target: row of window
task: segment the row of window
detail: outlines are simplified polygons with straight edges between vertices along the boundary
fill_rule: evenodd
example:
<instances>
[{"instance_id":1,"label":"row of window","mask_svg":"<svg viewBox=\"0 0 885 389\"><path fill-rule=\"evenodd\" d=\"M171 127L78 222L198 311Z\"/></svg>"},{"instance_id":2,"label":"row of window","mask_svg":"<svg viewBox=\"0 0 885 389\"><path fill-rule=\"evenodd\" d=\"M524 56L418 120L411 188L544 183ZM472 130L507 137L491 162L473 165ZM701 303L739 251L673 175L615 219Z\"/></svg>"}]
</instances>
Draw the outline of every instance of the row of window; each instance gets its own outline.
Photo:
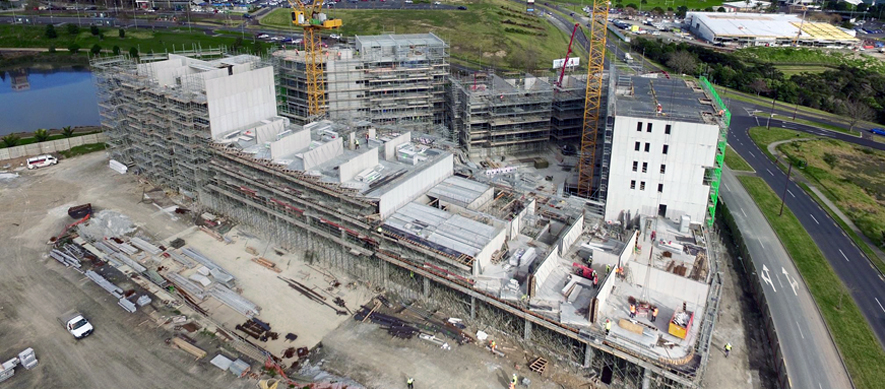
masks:
<instances>
[{"instance_id":1,"label":"row of window","mask_svg":"<svg viewBox=\"0 0 885 389\"><path fill-rule=\"evenodd\" d=\"M638 171L639 162L637 161L633 161L632 169L633 173ZM648 163L643 161L642 166L642 173L647 173L648 169ZM665 174L666 170L666 165L661 163L660 168L660 174Z\"/></svg>"},{"instance_id":2,"label":"row of window","mask_svg":"<svg viewBox=\"0 0 885 389\"><path fill-rule=\"evenodd\" d=\"M637 141L635 144L634 150L639 152L642 145L642 142ZM662 148L662 153L664 154L668 154L668 151L669 147L666 143ZM644 146L644 151L646 152L650 152L650 143L645 143Z\"/></svg>"},{"instance_id":3,"label":"row of window","mask_svg":"<svg viewBox=\"0 0 885 389\"><path fill-rule=\"evenodd\" d=\"M646 126L646 132L648 133L652 133L653 123L647 123ZM671 132L672 127L670 124L666 124L665 127L665 134L669 135ZM637 132L642 132L643 124L643 122L638 122L637 125Z\"/></svg>"},{"instance_id":4,"label":"row of window","mask_svg":"<svg viewBox=\"0 0 885 389\"><path fill-rule=\"evenodd\" d=\"M630 188L631 190L636 189L636 182L635 180L631 180L630 184ZM640 184L639 190L644 191L646 185L645 181L641 181ZM663 184L658 184L658 192L663 192Z\"/></svg>"}]
</instances>

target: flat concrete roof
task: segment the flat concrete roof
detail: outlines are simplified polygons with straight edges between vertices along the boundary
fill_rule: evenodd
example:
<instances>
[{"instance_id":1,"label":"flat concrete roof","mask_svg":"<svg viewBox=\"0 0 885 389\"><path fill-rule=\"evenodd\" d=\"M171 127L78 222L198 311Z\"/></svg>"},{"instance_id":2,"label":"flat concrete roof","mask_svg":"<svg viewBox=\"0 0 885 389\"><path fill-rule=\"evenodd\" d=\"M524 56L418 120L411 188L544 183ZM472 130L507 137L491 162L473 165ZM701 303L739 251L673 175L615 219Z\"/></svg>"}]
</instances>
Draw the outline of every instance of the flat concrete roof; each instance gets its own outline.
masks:
<instances>
[{"instance_id":1,"label":"flat concrete roof","mask_svg":"<svg viewBox=\"0 0 885 389\"><path fill-rule=\"evenodd\" d=\"M431 247L446 253L458 256L462 254L474 257L482 251L491 241L498 229L493 226L487 225L460 215L453 214L436 208L415 202L407 204L385 220L384 225L406 236L410 236L426 243L431 243Z\"/></svg>"},{"instance_id":2,"label":"flat concrete roof","mask_svg":"<svg viewBox=\"0 0 885 389\"><path fill-rule=\"evenodd\" d=\"M653 78L638 76L620 77L618 81L615 108L616 116L625 116L698 123L716 124L712 119L717 113L711 101L697 84L688 85L689 81L678 79L668 79L663 77Z\"/></svg>"}]
</instances>

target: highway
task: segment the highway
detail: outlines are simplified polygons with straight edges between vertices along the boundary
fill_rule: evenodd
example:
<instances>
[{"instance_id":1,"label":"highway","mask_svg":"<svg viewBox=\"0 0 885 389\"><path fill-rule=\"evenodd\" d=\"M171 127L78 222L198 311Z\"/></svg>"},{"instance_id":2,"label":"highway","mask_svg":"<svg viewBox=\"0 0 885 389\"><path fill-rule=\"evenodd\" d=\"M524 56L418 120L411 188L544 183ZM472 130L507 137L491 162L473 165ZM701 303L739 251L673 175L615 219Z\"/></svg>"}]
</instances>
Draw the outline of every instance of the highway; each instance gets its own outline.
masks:
<instances>
[{"instance_id":1,"label":"highway","mask_svg":"<svg viewBox=\"0 0 885 389\"><path fill-rule=\"evenodd\" d=\"M753 263L763 281L763 290L786 364L787 374L794 389L835 389L852 388L847 372L818 311L814 301L794 264L756 204L729 169L724 169L720 194L743 236ZM750 348L759 345L745 345Z\"/></svg>"},{"instance_id":2,"label":"highway","mask_svg":"<svg viewBox=\"0 0 885 389\"><path fill-rule=\"evenodd\" d=\"M796 216L817 244L838 276L849 289L854 299L880 341L880 345L885 343L885 278L870 262L853 242L819 205L800 187L791 181L787 187L785 204ZM765 126L768 119L745 116L733 116L729 136L729 146L739 153L780 196L783 192L787 174L777 167L756 145L748 135L748 129L755 126ZM863 139L840 133L780 120L771 120L771 126L793 129L814 134L818 136L837 139L885 150L885 145L868 139ZM773 307L777 310L783 307Z\"/></svg>"}]
</instances>

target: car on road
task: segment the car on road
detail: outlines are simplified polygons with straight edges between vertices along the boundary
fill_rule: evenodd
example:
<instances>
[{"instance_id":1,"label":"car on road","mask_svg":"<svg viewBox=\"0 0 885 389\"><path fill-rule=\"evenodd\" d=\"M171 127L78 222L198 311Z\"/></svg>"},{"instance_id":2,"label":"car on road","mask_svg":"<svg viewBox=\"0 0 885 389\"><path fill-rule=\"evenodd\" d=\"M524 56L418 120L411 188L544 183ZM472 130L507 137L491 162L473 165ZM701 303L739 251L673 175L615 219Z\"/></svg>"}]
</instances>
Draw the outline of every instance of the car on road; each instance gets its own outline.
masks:
<instances>
[{"instance_id":1,"label":"car on road","mask_svg":"<svg viewBox=\"0 0 885 389\"><path fill-rule=\"evenodd\" d=\"M885 128L874 128L870 129L870 132L874 134L885 136Z\"/></svg>"},{"instance_id":2,"label":"car on road","mask_svg":"<svg viewBox=\"0 0 885 389\"><path fill-rule=\"evenodd\" d=\"M432 4L437 5L441 5L441 2L440 1L436 1Z\"/></svg>"},{"instance_id":3,"label":"car on road","mask_svg":"<svg viewBox=\"0 0 885 389\"><path fill-rule=\"evenodd\" d=\"M456 9L461 10L467 10L467 7L465 6L458 6L458 8Z\"/></svg>"}]
</instances>

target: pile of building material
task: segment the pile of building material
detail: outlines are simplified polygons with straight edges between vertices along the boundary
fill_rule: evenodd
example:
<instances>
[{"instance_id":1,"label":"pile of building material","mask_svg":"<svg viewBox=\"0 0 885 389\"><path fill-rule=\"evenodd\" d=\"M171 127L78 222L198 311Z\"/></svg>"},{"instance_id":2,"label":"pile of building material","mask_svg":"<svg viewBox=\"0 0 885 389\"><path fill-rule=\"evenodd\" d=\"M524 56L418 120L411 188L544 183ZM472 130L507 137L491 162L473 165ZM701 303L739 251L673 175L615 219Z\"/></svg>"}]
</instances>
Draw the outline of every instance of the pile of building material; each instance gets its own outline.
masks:
<instances>
[{"instance_id":1,"label":"pile of building material","mask_svg":"<svg viewBox=\"0 0 885 389\"><path fill-rule=\"evenodd\" d=\"M20 365L26 369L29 370L33 368L37 365L38 361L32 348L27 348L21 352L15 357L0 364L0 383L10 378L14 375L14 368Z\"/></svg>"},{"instance_id":2,"label":"pile of building material","mask_svg":"<svg viewBox=\"0 0 885 389\"><path fill-rule=\"evenodd\" d=\"M339 298L334 301L338 306L347 309L345 310L341 310L326 302L326 297L321 295L312 289L297 281L279 276L277 278L285 282L293 289L299 292L304 296L311 300L329 307L336 311L338 315L349 315L349 309L345 306L344 301Z\"/></svg>"},{"instance_id":3,"label":"pile of building material","mask_svg":"<svg viewBox=\"0 0 885 389\"><path fill-rule=\"evenodd\" d=\"M158 247L144 240L137 237L130 238L130 243L136 247L152 255L157 255L163 251Z\"/></svg>"},{"instance_id":4,"label":"pile of building material","mask_svg":"<svg viewBox=\"0 0 885 389\"><path fill-rule=\"evenodd\" d=\"M219 282L231 287L235 287L235 277L223 268L215 263L210 259L192 247L187 247L181 250L183 254L195 260L208 268L213 277Z\"/></svg>"},{"instance_id":5,"label":"pile of building material","mask_svg":"<svg viewBox=\"0 0 885 389\"><path fill-rule=\"evenodd\" d=\"M268 269L273 271L277 273L281 273L282 271L275 263L262 257L255 257L251 259L251 261L256 263L267 268Z\"/></svg>"},{"instance_id":6,"label":"pile of building material","mask_svg":"<svg viewBox=\"0 0 885 389\"><path fill-rule=\"evenodd\" d=\"M236 326L236 329L243 332L252 338L267 342L268 339L277 340L279 336L278 333L270 331L271 327L269 324L257 319L253 317L248 320L244 323Z\"/></svg>"},{"instance_id":7,"label":"pile of building material","mask_svg":"<svg viewBox=\"0 0 885 389\"><path fill-rule=\"evenodd\" d=\"M92 215L88 222L77 226L81 235L93 241L100 241L109 236L125 236L134 232L136 227L127 216L110 210L102 210Z\"/></svg>"},{"instance_id":8,"label":"pile of building material","mask_svg":"<svg viewBox=\"0 0 885 389\"><path fill-rule=\"evenodd\" d=\"M186 340L180 337L173 337L169 342L175 347L176 347L195 356L197 360L198 359L202 358L206 355L205 351Z\"/></svg>"},{"instance_id":9,"label":"pile of building material","mask_svg":"<svg viewBox=\"0 0 885 389\"><path fill-rule=\"evenodd\" d=\"M118 299L123 298L123 290L114 284L109 281L99 274L91 270L87 270L84 274L94 282Z\"/></svg>"},{"instance_id":10,"label":"pile of building material","mask_svg":"<svg viewBox=\"0 0 885 389\"><path fill-rule=\"evenodd\" d=\"M80 260L66 253L56 249L53 249L50 253L51 257L67 267L73 267L79 269L81 266Z\"/></svg>"},{"instance_id":11,"label":"pile of building material","mask_svg":"<svg viewBox=\"0 0 885 389\"><path fill-rule=\"evenodd\" d=\"M205 300L206 294L203 288L178 273L171 272L166 275L167 279L178 288L185 292L188 296L198 302Z\"/></svg>"},{"instance_id":12,"label":"pile of building material","mask_svg":"<svg viewBox=\"0 0 885 389\"><path fill-rule=\"evenodd\" d=\"M249 318L259 315L261 308L252 302L221 284L214 284L208 291L210 295L235 311Z\"/></svg>"}]
</instances>

